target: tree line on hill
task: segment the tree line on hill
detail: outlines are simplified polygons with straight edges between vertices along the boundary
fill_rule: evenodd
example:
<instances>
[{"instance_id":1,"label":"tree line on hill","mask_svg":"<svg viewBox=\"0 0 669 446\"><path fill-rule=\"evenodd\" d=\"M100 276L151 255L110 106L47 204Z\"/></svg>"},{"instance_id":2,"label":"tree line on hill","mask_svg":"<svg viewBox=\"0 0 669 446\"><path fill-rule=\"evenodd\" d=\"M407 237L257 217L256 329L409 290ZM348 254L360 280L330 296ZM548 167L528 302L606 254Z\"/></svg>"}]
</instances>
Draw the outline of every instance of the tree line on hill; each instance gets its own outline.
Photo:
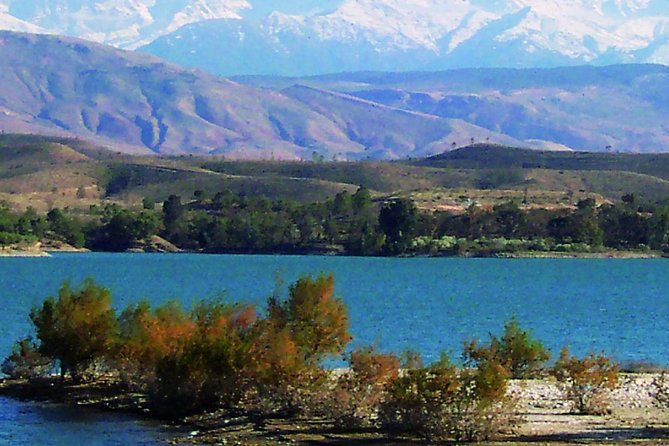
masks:
<instances>
[{"instance_id":1,"label":"tree line on hill","mask_svg":"<svg viewBox=\"0 0 669 446\"><path fill-rule=\"evenodd\" d=\"M591 252L608 249L669 251L669 207L639 201L630 193L617 203L598 206L593 198L580 200L573 209L524 209L515 202L502 203L490 209L473 206L463 213L422 212L408 199L373 200L368 189L360 188L354 194L344 191L322 202L300 203L287 200L270 200L263 196L246 196L224 191L211 196L198 190L189 201L173 194L158 207L151 199L144 199L142 209L124 208L116 204L93 206L85 214L56 208L41 216L31 208L18 215L5 206L0 207L0 245L48 239L64 241L76 247L86 247L93 250L119 252L139 246L157 234L183 250L214 253L279 253L336 252L354 255L492 255L525 251Z\"/></svg>"}]
</instances>

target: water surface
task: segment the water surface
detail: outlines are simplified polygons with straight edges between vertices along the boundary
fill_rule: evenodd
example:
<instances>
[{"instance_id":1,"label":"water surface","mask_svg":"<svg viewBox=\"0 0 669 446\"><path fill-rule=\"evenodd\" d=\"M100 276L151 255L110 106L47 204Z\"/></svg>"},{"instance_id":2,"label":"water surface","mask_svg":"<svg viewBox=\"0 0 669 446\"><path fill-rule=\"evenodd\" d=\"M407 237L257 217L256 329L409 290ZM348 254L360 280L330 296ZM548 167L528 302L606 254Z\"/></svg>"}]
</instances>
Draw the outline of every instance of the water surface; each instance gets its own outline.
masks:
<instances>
[{"instance_id":1,"label":"water surface","mask_svg":"<svg viewBox=\"0 0 669 446\"><path fill-rule=\"evenodd\" d=\"M457 358L465 339L486 337L489 332L499 332L505 320L514 316L556 353L567 343L574 352L604 351L622 361L640 360L669 366L669 303L667 285L669 262L661 259L494 259L416 258L401 259L300 256L223 256L95 253L91 254L58 254L48 258L0 258L0 357L9 354L13 341L29 331L28 311L47 296L55 294L64 279L76 285L89 276L112 290L118 308L145 298L157 305L171 299L178 299L188 306L200 299L223 294L230 300L256 303L262 307L276 287L275 276L281 276L285 286L303 274L334 273L338 292L349 308L354 345L373 344L386 351L400 352L409 348L419 351L429 360L434 359L444 350ZM73 438L91 438L89 444L148 444L163 433L161 429L124 419L107 422L111 415L88 415L0 400L0 444L21 444L20 438L40 438L36 444L70 445ZM123 437L122 430L132 433Z\"/></svg>"}]
</instances>

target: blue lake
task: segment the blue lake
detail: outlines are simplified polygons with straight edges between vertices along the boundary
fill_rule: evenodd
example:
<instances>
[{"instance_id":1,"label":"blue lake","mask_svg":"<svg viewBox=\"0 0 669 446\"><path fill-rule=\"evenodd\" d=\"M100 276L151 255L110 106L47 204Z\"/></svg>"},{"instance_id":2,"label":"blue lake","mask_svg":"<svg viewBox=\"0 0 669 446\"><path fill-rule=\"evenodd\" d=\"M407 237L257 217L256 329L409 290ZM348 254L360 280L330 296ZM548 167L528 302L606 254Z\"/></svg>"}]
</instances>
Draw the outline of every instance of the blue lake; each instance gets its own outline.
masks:
<instances>
[{"instance_id":1,"label":"blue lake","mask_svg":"<svg viewBox=\"0 0 669 446\"><path fill-rule=\"evenodd\" d=\"M118 308L145 298L156 304L177 298L187 306L198 300L223 294L232 301L255 302L262 307L275 288L277 275L287 285L303 274L334 273L338 292L349 308L354 344L374 344L384 351L400 352L409 348L419 351L429 361L445 351L457 358L465 339L486 338L489 332L499 332L505 320L514 316L556 353L567 343L574 352L604 351L622 361L643 360L669 365L669 260L562 259L489 259L414 258L404 259L280 256L218 256L130 254L60 254L47 258L0 258L0 357L6 357L15 339L28 333L30 325L27 316L30 308L56 292L65 279L76 285L89 276L112 290ZM85 432L92 444L148 444L165 433L161 428L122 418L109 422L109 416L91 416L75 411L65 416L75 424L68 424L70 433ZM13 438L62 431L64 417L54 417L32 405L0 399L0 445L15 444ZM70 444L66 439L41 444ZM125 431L133 433L132 441L122 435ZM85 422L76 424L79 416L86 417ZM3 436L2 432L13 432L14 437Z\"/></svg>"}]
</instances>

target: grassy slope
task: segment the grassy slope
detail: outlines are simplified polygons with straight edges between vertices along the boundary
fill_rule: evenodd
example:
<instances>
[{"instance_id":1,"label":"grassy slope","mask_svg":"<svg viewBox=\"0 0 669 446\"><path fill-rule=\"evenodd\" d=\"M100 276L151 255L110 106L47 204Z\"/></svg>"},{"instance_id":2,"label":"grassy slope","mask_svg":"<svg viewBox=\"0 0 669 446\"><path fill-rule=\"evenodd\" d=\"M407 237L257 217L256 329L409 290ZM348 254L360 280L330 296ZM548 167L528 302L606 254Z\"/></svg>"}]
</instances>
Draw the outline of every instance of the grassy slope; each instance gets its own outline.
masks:
<instances>
[{"instance_id":1,"label":"grassy slope","mask_svg":"<svg viewBox=\"0 0 669 446\"><path fill-rule=\"evenodd\" d=\"M529 151L502 147L481 145L410 163L382 162L333 163L252 161L224 161L213 158L185 157L135 157L102 150L78 140L0 134L0 198L19 208L31 206L43 211L53 206L85 208L102 200L109 200L137 206L145 195L159 201L174 193L189 198L195 190L202 189L212 194L225 189L249 195L262 194L274 199L290 199L304 201L322 200L343 190L354 191L360 184L368 187L377 196L403 195L415 197L426 209L464 207L471 199L487 204L524 197L526 187L531 203L538 206L564 206L583 196L595 196L599 201L619 199L623 194L631 192L655 202L669 199L669 155L635 155ZM494 191L479 190L479 181L489 175L490 169L519 171L525 181L501 185Z\"/></svg>"}]
</instances>

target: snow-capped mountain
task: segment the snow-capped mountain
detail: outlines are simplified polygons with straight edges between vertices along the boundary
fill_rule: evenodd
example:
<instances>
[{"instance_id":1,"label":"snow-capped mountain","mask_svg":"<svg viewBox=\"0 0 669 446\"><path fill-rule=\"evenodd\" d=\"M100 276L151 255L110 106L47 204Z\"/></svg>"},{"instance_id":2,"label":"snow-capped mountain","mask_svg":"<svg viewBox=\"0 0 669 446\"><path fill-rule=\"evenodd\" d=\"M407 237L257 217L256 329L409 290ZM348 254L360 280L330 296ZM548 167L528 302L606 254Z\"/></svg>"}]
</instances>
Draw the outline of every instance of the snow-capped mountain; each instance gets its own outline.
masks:
<instances>
[{"instance_id":1,"label":"snow-capped mountain","mask_svg":"<svg viewBox=\"0 0 669 446\"><path fill-rule=\"evenodd\" d=\"M304 75L346 70L429 70L478 66L540 67L589 63L600 64L631 62L669 63L669 2L665 0L344 0L338 8L330 12L308 15L291 15L275 12L259 23L246 20L200 23L185 27L148 45L145 50L182 64L201 67L223 74L271 74ZM253 58L263 62L255 65Z\"/></svg>"},{"instance_id":2,"label":"snow-capped mountain","mask_svg":"<svg viewBox=\"0 0 669 446\"><path fill-rule=\"evenodd\" d=\"M139 48L183 65L201 67L220 74L279 74L302 75L348 70L430 70L459 67L494 66L540 67L589 63L651 62L669 64L669 0L341 0L332 10L297 14L275 11L261 18L248 12L267 4L254 0L0 0L0 27L34 26L47 32L71 35L130 49ZM279 10L292 2L276 4Z\"/></svg>"},{"instance_id":3,"label":"snow-capped mountain","mask_svg":"<svg viewBox=\"0 0 669 446\"><path fill-rule=\"evenodd\" d=\"M17 30L6 26L2 16L2 12L18 21L28 23L49 33L74 36L97 42L108 44L128 49L133 49L151 42L157 38L175 31L188 24L215 19L240 19L239 11L251 7L247 0L0 0L0 25L1 29Z\"/></svg>"}]
</instances>

